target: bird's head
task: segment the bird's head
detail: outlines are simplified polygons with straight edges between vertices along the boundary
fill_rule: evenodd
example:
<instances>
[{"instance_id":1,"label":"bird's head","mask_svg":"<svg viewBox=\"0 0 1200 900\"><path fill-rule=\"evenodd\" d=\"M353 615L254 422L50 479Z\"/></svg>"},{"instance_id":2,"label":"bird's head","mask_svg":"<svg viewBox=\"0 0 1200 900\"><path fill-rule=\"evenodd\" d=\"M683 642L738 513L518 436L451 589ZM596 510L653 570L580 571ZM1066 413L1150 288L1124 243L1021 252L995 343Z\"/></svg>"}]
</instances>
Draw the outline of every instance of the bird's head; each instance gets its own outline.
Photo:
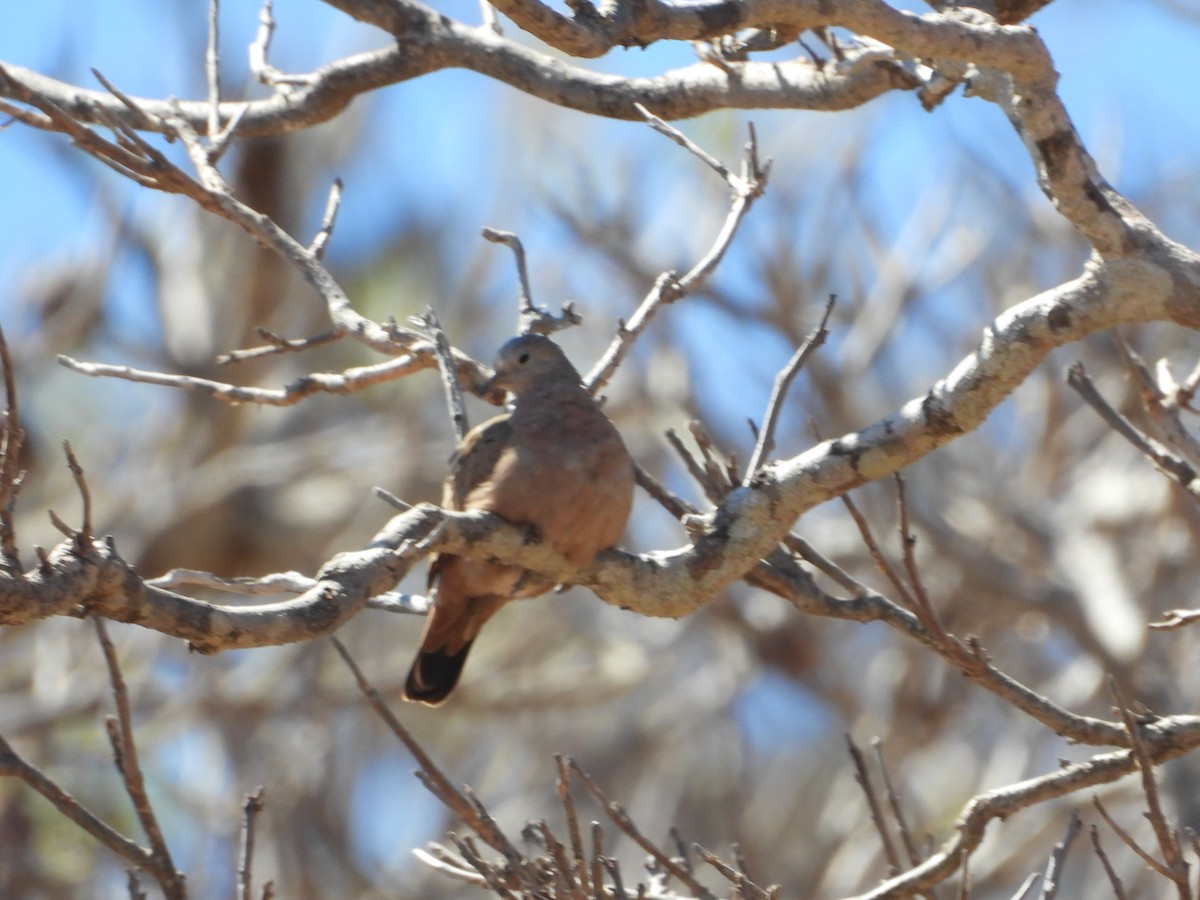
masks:
<instances>
[{"instance_id":1,"label":"bird's head","mask_svg":"<svg viewBox=\"0 0 1200 900\"><path fill-rule=\"evenodd\" d=\"M540 385L568 384L577 386L581 383L578 373L560 348L548 338L539 334L527 334L508 341L500 350L495 361L495 374L485 388L501 388L518 397L532 387Z\"/></svg>"}]
</instances>

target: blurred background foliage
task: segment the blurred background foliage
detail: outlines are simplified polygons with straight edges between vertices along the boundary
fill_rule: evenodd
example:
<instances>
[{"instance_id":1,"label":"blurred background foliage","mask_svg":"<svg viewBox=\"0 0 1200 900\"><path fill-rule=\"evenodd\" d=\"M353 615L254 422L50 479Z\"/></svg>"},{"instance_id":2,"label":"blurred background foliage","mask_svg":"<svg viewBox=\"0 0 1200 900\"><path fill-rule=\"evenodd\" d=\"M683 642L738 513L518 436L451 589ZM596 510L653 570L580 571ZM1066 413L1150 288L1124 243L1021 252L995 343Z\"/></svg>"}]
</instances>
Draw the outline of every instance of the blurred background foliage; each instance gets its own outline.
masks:
<instances>
[{"instance_id":1,"label":"blurred background foliage","mask_svg":"<svg viewBox=\"0 0 1200 900\"><path fill-rule=\"evenodd\" d=\"M509 606L476 648L459 696L442 710L400 705L400 689L421 621L367 610L339 634L403 720L454 781L470 783L506 828L540 816L558 822L553 753L572 755L658 841L674 823L686 838L718 850L738 841L758 882L784 884L784 897L832 897L866 888L887 871L843 742L878 737L917 834L943 840L969 797L1088 756L978 689L914 643L879 626L805 618L777 599L737 584L685 621L656 621L610 608L582 590ZM88 473L98 525L147 576L181 565L231 576L314 570L333 553L362 546L391 513L370 491L377 484L413 502L436 499L453 441L437 377L429 372L347 396L315 396L287 409L226 405L199 394L81 377L55 366L55 353L261 386L375 361L352 342L225 367L213 361L223 351L258 344L257 325L293 338L324 330L323 308L296 274L229 225L179 200L138 191L52 137L13 126L0 135L10 212L0 315L15 350L30 473L18 510L21 546L56 543L46 508L70 519L79 505L58 444L69 438ZM848 114L716 113L682 126L707 149L734 164L752 117L775 174L734 250L704 291L664 311L609 386L607 407L639 462L684 497L706 504L662 436L698 418L720 446L745 461L775 373L837 293L831 338L794 386L777 438L780 456L885 416L952 369L1005 307L1077 274L1086 249L1038 192L1025 153L997 110L957 94L931 115L900 95ZM477 238L484 224L520 232L528 248L536 302L576 301L586 320L561 341L585 370L663 269L688 267L710 243L726 211L725 187L692 158L640 125L590 120L461 73L441 73L361 100L334 122L299 134L238 142L224 167L239 196L304 240L316 230L332 176L348 184L328 263L362 314L401 320L432 304L455 345L484 360L515 330L515 274L508 253ZM1137 418L1137 395L1109 333L1054 354L986 424L905 471L926 582L949 631L978 636L999 667L1075 712L1109 716L1108 672L1157 713L1194 712L1195 635L1145 630L1165 609L1195 606L1200 529L1196 506L1104 427L1062 383L1063 366L1080 357L1112 401ZM462 897L475 892L429 871L410 851L455 826L410 773L414 763L366 707L327 641L202 657L155 633L114 624L151 790L194 897L230 895L242 795L266 786L256 870L285 898ZM1144 53L1137 34L1147 16L1172 34L1162 67L1200 36L1190 4L1063 1L1036 17L1064 73L1064 96L1107 175L1177 240L1197 244L1197 179L1193 74L1131 91L1126 71L1101 82L1070 34L1090 39L1094 56ZM106 819L136 835L99 721L112 705L99 648L87 623L57 619L0 633L0 733ZM93 65L130 92L201 97L204 3L96 3L51 42L32 12L14 11L0 58L84 84ZM122 865L18 782L0 780L0 896L20 898L125 897ZM995 826L971 865L977 898L1008 897L1062 835L1073 797ZM314 2L280 8L275 65L300 70L381 40ZM845 509L827 503L796 528L845 569L886 592ZM1123 334L1148 359L1169 358L1181 378L1196 362L1194 334L1148 325ZM223 4L227 96L246 91L242 51L254 28L254 4ZM641 494L624 545L641 552L685 543L680 526ZM1163 768L1170 813L1200 828L1196 759ZM891 554L898 554L893 485L874 484L856 497ZM1097 860L1079 852L1068 865L1066 896L1098 896L1107 883ZM1155 896L1162 883L1111 840L1109 850L1131 896ZM1126 828L1145 838L1140 795L1130 780L1104 794ZM685 49L659 48L602 63L625 74L688 61ZM620 841L613 849L635 872L641 851ZM132 58L131 46L156 47L155 66ZM445 3L446 13L473 22L473 5Z\"/></svg>"}]
</instances>

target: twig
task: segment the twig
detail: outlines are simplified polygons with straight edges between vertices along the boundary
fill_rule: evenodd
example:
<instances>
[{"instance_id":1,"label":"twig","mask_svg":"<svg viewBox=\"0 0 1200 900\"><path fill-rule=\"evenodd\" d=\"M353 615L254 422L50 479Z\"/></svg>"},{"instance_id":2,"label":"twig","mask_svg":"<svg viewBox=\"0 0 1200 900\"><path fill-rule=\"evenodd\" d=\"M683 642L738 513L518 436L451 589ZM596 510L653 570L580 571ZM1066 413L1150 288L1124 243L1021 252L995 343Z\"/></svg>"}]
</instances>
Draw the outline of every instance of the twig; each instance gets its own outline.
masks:
<instances>
[{"instance_id":1,"label":"twig","mask_svg":"<svg viewBox=\"0 0 1200 900\"><path fill-rule=\"evenodd\" d=\"M149 867L169 900L183 900L186 896L184 877L176 868L146 790L135 741L127 689L114 648L102 618L93 615L92 620L107 665L117 713L117 717L108 717L105 724L113 751L115 764L151 848L151 863Z\"/></svg>"},{"instance_id":2,"label":"twig","mask_svg":"<svg viewBox=\"0 0 1200 900\"><path fill-rule=\"evenodd\" d=\"M75 537L78 551L82 553L92 541L92 516L90 491L87 485L82 468L79 464L68 441L64 440L63 445L68 467L71 472L80 495L82 506L82 520L81 525Z\"/></svg>"},{"instance_id":3,"label":"twig","mask_svg":"<svg viewBox=\"0 0 1200 900\"><path fill-rule=\"evenodd\" d=\"M118 90L94 69L95 76L137 119L157 126L165 135L181 140L200 180L189 177L165 155L142 139L132 128L95 106L95 112L117 132L118 143L109 142L30 89L31 102L51 119L55 126L73 138L80 148L137 183L166 192L186 195L206 210L236 224L298 269L324 302L336 329L391 357L408 352L416 336L388 332L377 323L357 313L334 278L308 249L301 245L269 217L261 214L236 199L208 156L207 149L180 112L163 117L150 116L132 99ZM20 85L9 70L0 70L8 80Z\"/></svg>"},{"instance_id":4,"label":"twig","mask_svg":"<svg viewBox=\"0 0 1200 900\"><path fill-rule=\"evenodd\" d=\"M1163 612L1163 620L1147 624L1149 628L1159 630L1172 630L1186 626L1200 620L1200 610L1174 609Z\"/></svg>"},{"instance_id":5,"label":"twig","mask_svg":"<svg viewBox=\"0 0 1200 900\"><path fill-rule=\"evenodd\" d=\"M205 61L208 101L209 105L207 131L210 140L215 140L220 130L220 66L218 41L219 37L219 0L209 0L208 33Z\"/></svg>"},{"instance_id":6,"label":"twig","mask_svg":"<svg viewBox=\"0 0 1200 900\"><path fill-rule=\"evenodd\" d=\"M855 768L855 780L860 786L867 801L872 821L880 838L888 865L888 876L893 876L901 870L901 863L883 818L882 810L868 772L863 755L848 732L845 737L849 753Z\"/></svg>"},{"instance_id":7,"label":"twig","mask_svg":"<svg viewBox=\"0 0 1200 900\"><path fill-rule=\"evenodd\" d=\"M2 329L0 329L0 361L5 387L6 407L0 427L0 553L3 557L4 566L14 577L23 577L22 564L17 546L14 519L15 504L23 478L20 466L20 457L25 438L25 431L20 421L15 378L10 352Z\"/></svg>"},{"instance_id":8,"label":"twig","mask_svg":"<svg viewBox=\"0 0 1200 900\"><path fill-rule=\"evenodd\" d=\"M716 900L712 894L682 867L667 856L640 832L619 803L609 801L596 783L573 759L568 759L568 766L580 779L588 791L602 807L613 823L632 839L668 872L684 884L701 900Z\"/></svg>"},{"instance_id":9,"label":"twig","mask_svg":"<svg viewBox=\"0 0 1200 900\"><path fill-rule=\"evenodd\" d=\"M72 796L37 768L20 757L4 737L0 736L0 776L16 777L46 799L61 813L119 856L138 868L150 869L152 865L151 852L125 837L97 817Z\"/></svg>"},{"instance_id":10,"label":"twig","mask_svg":"<svg viewBox=\"0 0 1200 900\"><path fill-rule=\"evenodd\" d=\"M912 611L916 605L907 587L886 558L874 537L869 524L848 494L840 498L856 525L872 560L876 567L899 594L904 605Z\"/></svg>"},{"instance_id":11,"label":"twig","mask_svg":"<svg viewBox=\"0 0 1200 900\"><path fill-rule=\"evenodd\" d=\"M146 585L167 590L174 590L186 586L199 586L249 596L257 596L284 593L301 593L312 588L319 582L315 579L294 571L275 573L260 577L241 576L229 578L202 571L183 568L175 568L155 578L145 580Z\"/></svg>"},{"instance_id":12,"label":"twig","mask_svg":"<svg viewBox=\"0 0 1200 900\"><path fill-rule=\"evenodd\" d=\"M320 230L314 237L308 248L309 252L318 260L323 259L335 225L343 191L343 182L341 178L335 178L330 188Z\"/></svg>"},{"instance_id":13,"label":"twig","mask_svg":"<svg viewBox=\"0 0 1200 900\"><path fill-rule=\"evenodd\" d=\"M483 877L487 884L497 895L505 900L519 900L519 898L508 890L493 866L482 859L469 838L461 839L451 833L451 838L463 859L477 869Z\"/></svg>"},{"instance_id":14,"label":"twig","mask_svg":"<svg viewBox=\"0 0 1200 900\"><path fill-rule=\"evenodd\" d=\"M457 370L447 337L433 308L429 307L421 315L412 317L411 321L424 331L434 346L449 413L457 441L461 442L467 434L469 427L461 389L458 381Z\"/></svg>"},{"instance_id":15,"label":"twig","mask_svg":"<svg viewBox=\"0 0 1200 900\"><path fill-rule=\"evenodd\" d=\"M516 263L519 285L518 310L518 334L538 333L547 335L582 322L572 303L563 303L561 315L556 316L549 312L548 308L535 306L532 300L524 247L519 237L514 233L485 226L481 235L490 242L502 244L512 249Z\"/></svg>"},{"instance_id":16,"label":"twig","mask_svg":"<svg viewBox=\"0 0 1200 900\"><path fill-rule=\"evenodd\" d=\"M953 638L943 629L934 611L915 558L916 537L911 530L906 491L906 483L902 475L896 473L893 478L896 485L900 540L905 568L911 588L911 600L914 612L938 640L951 644L955 643Z\"/></svg>"},{"instance_id":17,"label":"twig","mask_svg":"<svg viewBox=\"0 0 1200 900\"><path fill-rule=\"evenodd\" d=\"M496 850L502 852L502 848L491 843L489 839L489 829L470 802L457 790L453 787L428 755L399 721L378 692L366 679L358 665L339 639L332 635L329 639L354 676L357 685L373 709L414 757L420 768L418 776L424 785L465 824L478 834Z\"/></svg>"},{"instance_id":18,"label":"twig","mask_svg":"<svg viewBox=\"0 0 1200 900\"><path fill-rule=\"evenodd\" d=\"M1016 893L1013 895L1012 900L1027 900L1034 888L1042 878L1041 873L1035 872L1031 872L1026 878L1019 887Z\"/></svg>"},{"instance_id":19,"label":"twig","mask_svg":"<svg viewBox=\"0 0 1200 900\"><path fill-rule=\"evenodd\" d=\"M369 598L365 604L367 608L390 613L407 614L426 616L432 607L432 602L429 597L394 591L391 591Z\"/></svg>"},{"instance_id":20,"label":"twig","mask_svg":"<svg viewBox=\"0 0 1200 900\"><path fill-rule=\"evenodd\" d=\"M582 837L574 804L570 791L568 763L561 754L554 755L557 772L556 789L566 817L574 867L575 876L585 892L591 891L591 883L584 853Z\"/></svg>"},{"instance_id":21,"label":"twig","mask_svg":"<svg viewBox=\"0 0 1200 900\"><path fill-rule=\"evenodd\" d=\"M1176 885L1180 900L1192 900L1188 876L1188 865L1184 859L1178 839L1167 822L1161 803L1151 760L1138 724L1130 710L1115 679L1109 676L1109 689L1116 703L1130 740L1131 751L1137 762L1148 810L1146 815L1150 822L1163 855L1167 877Z\"/></svg>"},{"instance_id":22,"label":"twig","mask_svg":"<svg viewBox=\"0 0 1200 900\"><path fill-rule=\"evenodd\" d=\"M661 118L650 112L646 107L639 103L634 103L635 108L651 128L681 146L715 171L721 178L732 186L736 177L726 166L676 128Z\"/></svg>"},{"instance_id":23,"label":"twig","mask_svg":"<svg viewBox=\"0 0 1200 900\"><path fill-rule=\"evenodd\" d=\"M1150 460L1158 469L1185 489L1195 498L1200 497L1200 485L1197 481L1198 473L1191 465L1160 442L1142 433L1105 401L1087 375L1082 362L1076 362L1068 368L1067 382L1101 417L1106 423Z\"/></svg>"},{"instance_id":24,"label":"twig","mask_svg":"<svg viewBox=\"0 0 1200 900\"><path fill-rule=\"evenodd\" d=\"M484 887L488 886L486 880L477 872L468 870L457 864L462 861L455 857L453 862L447 858L451 856L448 850L435 844L433 847L445 855L438 856L421 848L413 848L412 853L424 864L448 876L469 884Z\"/></svg>"},{"instance_id":25,"label":"twig","mask_svg":"<svg viewBox=\"0 0 1200 900\"><path fill-rule=\"evenodd\" d=\"M1104 807L1098 797L1093 797L1093 804L1105 822L1119 838L1124 843L1149 867L1167 879L1171 879L1171 874L1160 861L1140 846L1134 838L1113 819ZM1131 757L1136 763L1136 758L1131 753Z\"/></svg>"},{"instance_id":26,"label":"twig","mask_svg":"<svg viewBox=\"0 0 1200 900\"><path fill-rule=\"evenodd\" d=\"M836 300L836 295L830 295L818 326L805 339L782 370L777 374L761 427L758 432L756 444L746 468L743 484L749 485L774 448L776 427L784 399L793 380L805 364L809 356L824 343L828 335L827 324Z\"/></svg>"},{"instance_id":27,"label":"twig","mask_svg":"<svg viewBox=\"0 0 1200 900\"><path fill-rule=\"evenodd\" d=\"M1090 834L1094 850L1100 861L1107 875L1116 900L1127 900L1122 881L1113 868L1101 845L1098 827L1093 823L1090 827Z\"/></svg>"},{"instance_id":28,"label":"twig","mask_svg":"<svg viewBox=\"0 0 1200 900\"><path fill-rule=\"evenodd\" d=\"M1065 835L1054 847L1047 865L1039 900L1054 900L1057 896L1061 886L1062 870L1065 863L1065 858L1072 844L1082 827L1082 820L1077 810L1072 810Z\"/></svg>"},{"instance_id":29,"label":"twig","mask_svg":"<svg viewBox=\"0 0 1200 900\"><path fill-rule=\"evenodd\" d=\"M478 836L504 856L511 872L515 874L523 881L530 881L527 863L523 855L506 835L469 786L464 786L463 793L473 808L479 825L472 826Z\"/></svg>"},{"instance_id":30,"label":"twig","mask_svg":"<svg viewBox=\"0 0 1200 900\"><path fill-rule=\"evenodd\" d=\"M593 888L594 900L607 900L602 884L602 862L604 847L604 833L601 824L597 821L593 821L591 825L591 837L592 853L590 871L590 880Z\"/></svg>"},{"instance_id":31,"label":"twig","mask_svg":"<svg viewBox=\"0 0 1200 900\"><path fill-rule=\"evenodd\" d=\"M229 351L216 357L215 361L218 366L286 352L300 352L342 339L346 335L335 331L328 331L309 338L295 339L286 339L261 326L256 329L256 333L268 343L262 346Z\"/></svg>"},{"instance_id":32,"label":"twig","mask_svg":"<svg viewBox=\"0 0 1200 900\"><path fill-rule=\"evenodd\" d=\"M675 302L701 285L714 271L731 244L739 226L756 199L762 195L769 177L770 161L764 166L759 166L756 135L751 125L740 176L735 175L673 127L643 109L640 110L651 126L688 150L717 171L733 190L733 199L725 220L710 249L684 276L678 278L675 272L664 272L627 322L620 322L615 336L604 354L584 379L584 383L592 394L596 394L606 385L630 350L633 342L645 329L660 307Z\"/></svg>"},{"instance_id":33,"label":"twig","mask_svg":"<svg viewBox=\"0 0 1200 900\"><path fill-rule=\"evenodd\" d=\"M877 763L890 809L897 824L908 859L911 865L917 865L921 860L903 811L899 796L893 786L882 750L882 741L878 736L871 740L871 745L875 753Z\"/></svg>"},{"instance_id":34,"label":"twig","mask_svg":"<svg viewBox=\"0 0 1200 900\"><path fill-rule=\"evenodd\" d=\"M418 346L413 349L418 352L373 365L350 368L338 373L309 373L280 388L261 388L240 386L187 375L141 370L126 366L80 361L65 355L57 356L59 363L69 369L89 376L118 378L123 380L191 390L231 404L249 403L272 406L290 406L315 393L345 394L390 381L436 365L430 345L428 356Z\"/></svg>"},{"instance_id":35,"label":"twig","mask_svg":"<svg viewBox=\"0 0 1200 900\"><path fill-rule=\"evenodd\" d=\"M242 900L252 900L253 888L253 859L255 844L255 832L254 828L257 817L264 807L265 787L259 786L254 793L246 796L243 808L243 818L241 830L241 851L239 855L240 862L238 872L238 889Z\"/></svg>"},{"instance_id":36,"label":"twig","mask_svg":"<svg viewBox=\"0 0 1200 900\"><path fill-rule=\"evenodd\" d=\"M259 16L259 25L255 39L249 47L248 54L250 70L259 82L269 87L278 84L280 72L268 63L270 45L276 25L272 8L272 0L264 0Z\"/></svg>"},{"instance_id":37,"label":"twig","mask_svg":"<svg viewBox=\"0 0 1200 900\"><path fill-rule=\"evenodd\" d=\"M693 843L692 847L699 857L734 885L737 890L737 896L749 900L766 900L769 896L768 892L749 880L745 873L736 870L698 843Z\"/></svg>"}]
</instances>

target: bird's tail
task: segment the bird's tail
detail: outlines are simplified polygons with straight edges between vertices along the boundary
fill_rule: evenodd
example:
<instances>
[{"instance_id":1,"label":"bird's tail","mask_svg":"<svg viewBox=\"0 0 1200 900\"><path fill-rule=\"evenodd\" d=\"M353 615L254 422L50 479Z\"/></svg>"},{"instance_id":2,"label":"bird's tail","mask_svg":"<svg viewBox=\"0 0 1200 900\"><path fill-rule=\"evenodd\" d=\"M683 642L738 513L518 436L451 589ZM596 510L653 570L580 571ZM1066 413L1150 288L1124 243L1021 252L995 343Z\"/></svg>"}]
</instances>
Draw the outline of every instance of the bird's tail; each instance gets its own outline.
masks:
<instances>
[{"instance_id":1,"label":"bird's tail","mask_svg":"<svg viewBox=\"0 0 1200 900\"><path fill-rule=\"evenodd\" d=\"M431 706L437 706L444 702L458 683L469 650L473 641L467 641L455 654L449 654L440 649L431 651L420 650L407 676L404 693L405 699L422 703Z\"/></svg>"}]
</instances>

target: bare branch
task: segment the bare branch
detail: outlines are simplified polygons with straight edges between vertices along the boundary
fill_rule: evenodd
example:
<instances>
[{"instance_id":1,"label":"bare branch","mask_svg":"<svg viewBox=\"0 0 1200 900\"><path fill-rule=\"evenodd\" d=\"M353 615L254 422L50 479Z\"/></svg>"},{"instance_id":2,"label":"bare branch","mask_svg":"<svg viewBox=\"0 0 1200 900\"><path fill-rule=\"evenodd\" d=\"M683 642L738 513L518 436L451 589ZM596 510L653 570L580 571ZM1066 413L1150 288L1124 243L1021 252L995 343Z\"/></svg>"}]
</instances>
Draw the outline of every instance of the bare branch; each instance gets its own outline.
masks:
<instances>
[{"instance_id":1,"label":"bare branch","mask_svg":"<svg viewBox=\"0 0 1200 900\"><path fill-rule=\"evenodd\" d=\"M517 269L519 285L517 334L536 333L548 335L568 327L581 324L582 320L570 302L563 303L561 315L555 316L545 307L536 307L532 300L525 251L519 237L514 233L486 227L482 231L483 237L490 242L502 244L510 248L513 252Z\"/></svg>"},{"instance_id":2,"label":"bare branch","mask_svg":"<svg viewBox=\"0 0 1200 900\"><path fill-rule=\"evenodd\" d=\"M0 735L0 775L17 778L50 802L58 812L90 834L99 842L135 867L148 870L152 868L152 858L150 852L122 835L101 820L42 772L19 756L5 738Z\"/></svg>"},{"instance_id":3,"label":"bare branch","mask_svg":"<svg viewBox=\"0 0 1200 900\"><path fill-rule=\"evenodd\" d=\"M715 900L714 896L690 874L674 861L664 854L638 830L621 805L613 801L609 801L594 780L572 759L568 759L568 765L607 814L612 822L652 857L662 868L688 887L699 900Z\"/></svg>"},{"instance_id":4,"label":"bare branch","mask_svg":"<svg viewBox=\"0 0 1200 900\"><path fill-rule=\"evenodd\" d=\"M6 400L6 407L0 427L0 554L3 558L3 567L10 572L19 576L21 569L20 555L17 547L14 520L15 505L22 481L23 475L20 466L20 458L25 438L25 431L20 421L15 378L9 348L2 329L0 329L0 369L3 375Z\"/></svg>"},{"instance_id":5,"label":"bare branch","mask_svg":"<svg viewBox=\"0 0 1200 900\"><path fill-rule=\"evenodd\" d=\"M1200 484L1197 480L1197 471L1182 458L1157 441L1141 432L1107 403L1095 388L1079 361L1068 368L1067 382L1104 420L1114 430L1128 441L1144 455L1162 472L1181 486L1195 498L1200 496Z\"/></svg>"},{"instance_id":6,"label":"bare branch","mask_svg":"<svg viewBox=\"0 0 1200 900\"><path fill-rule=\"evenodd\" d=\"M151 847L148 869L153 873L169 900L184 900L186 893L184 877L176 868L146 790L135 741L127 690L112 642L109 638L102 618L93 616L92 620L104 655L112 686L117 715L105 721L116 764L124 786Z\"/></svg>"},{"instance_id":7,"label":"bare branch","mask_svg":"<svg viewBox=\"0 0 1200 900\"><path fill-rule=\"evenodd\" d=\"M258 815L264 808L265 789L260 785L254 793L246 796L243 808L243 817L240 835L241 850L239 854L238 889L242 900L253 900L253 861L255 845L255 823Z\"/></svg>"},{"instance_id":8,"label":"bare branch","mask_svg":"<svg viewBox=\"0 0 1200 900\"><path fill-rule=\"evenodd\" d=\"M807 337L776 377L761 428L758 433L756 444L747 466L743 484L748 485L759 470L765 463L774 446L777 423L784 399L792 382L812 353L823 344L828 334L827 324L837 297L832 294L827 303L819 324Z\"/></svg>"},{"instance_id":9,"label":"bare branch","mask_svg":"<svg viewBox=\"0 0 1200 900\"><path fill-rule=\"evenodd\" d=\"M222 365L287 352L300 352L342 339L345 335L334 330L303 339L285 339L264 328L260 327L255 330L268 343L263 346L238 350L232 350L218 356L215 361L218 365Z\"/></svg>"},{"instance_id":10,"label":"bare branch","mask_svg":"<svg viewBox=\"0 0 1200 900\"><path fill-rule=\"evenodd\" d=\"M869 775L863 755L848 732L845 737L855 770L855 779L862 790L868 805L872 822L879 837L888 863L888 875L893 876L901 871L900 860L883 818L882 809Z\"/></svg>"},{"instance_id":11,"label":"bare branch","mask_svg":"<svg viewBox=\"0 0 1200 900\"><path fill-rule=\"evenodd\" d=\"M58 355L59 363L75 372L96 377L112 377L124 380L194 391L231 404L250 403L271 406L290 406L316 393L347 394L437 366L431 343L413 347L414 353L372 365L355 367L336 373L312 373L303 375L281 388L261 388L241 386L188 375L140 370L128 366L80 361L65 355Z\"/></svg>"},{"instance_id":12,"label":"bare branch","mask_svg":"<svg viewBox=\"0 0 1200 900\"><path fill-rule=\"evenodd\" d=\"M229 578L217 576L211 573L183 568L176 568L155 578L147 579L145 583L149 586L166 590L175 590L182 587L200 586L250 596L268 595L282 593L300 593L316 586L317 580L294 571L275 573L260 578L245 576Z\"/></svg>"},{"instance_id":13,"label":"bare branch","mask_svg":"<svg viewBox=\"0 0 1200 900\"><path fill-rule=\"evenodd\" d=\"M1142 737L1140 724L1130 711L1115 679L1110 676L1109 686L1130 739L1131 750L1137 762L1148 809L1147 816L1152 826L1164 859L1167 877L1175 884L1180 900L1191 900L1191 893L1188 877L1188 865L1184 859L1178 838L1166 821L1153 771L1153 762Z\"/></svg>"},{"instance_id":14,"label":"bare branch","mask_svg":"<svg viewBox=\"0 0 1200 900\"><path fill-rule=\"evenodd\" d=\"M214 139L221 131L220 88L219 29L219 0L209 0L208 25L208 33L205 60L206 80L209 109L207 127L207 134Z\"/></svg>"},{"instance_id":15,"label":"bare branch","mask_svg":"<svg viewBox=\"0 0 1200 900\"><path fill-rule=\"evenodd\" d=\"M454 788L387 705L377 691L366 679L360 668L340 640L331 635L330 641L353 674L357 685L371 706L416 760L420 768L418 776L434 795L465 824L487 841L490 830L481 818L476 809L461 793ZM489 845L498 851L502 848L489 841Z\"/></svg>"},{"instance_id":16,"label":"bare branch","mask_svg":"<svg viewBox=\"0 0 1200 900\"><path fill-rule=\"evenodd\" d=\"M1094 824L1089 828L1093 847L1097 856L1100 860L1113 890L1116 900L1127 900L1122 881L1117 875L1101 845L1098 827Z\"/></svg>"},{"instance_id":17,"label":"bare branch","mask_svg":"<svg viewBox=\"0 0 1200 900\"><path fill-rule=\"evenodd\" d=\"M434 348L442 381L449 414L457 441L461 443L470 428L457 375L457 370L448 339L433 308L429 306L423 314L412 318L412 322L427 335Z\"/></svg>"},{"instance_id":18,"label":"bare branch","mask_svg":"<svg viewBox=\"0 0 1200 900\"><path fill-rule=\"evenodd\" d=\"M341 178L336 178L331 185L320 229L308 247L308 251L318 260L323 259L335 225L343 190L343 183Z\"/></svg>"},{"instance_id":19,"label":"bare branch","mask_svg":"<svg viewBox=\"0 0 1200 900\"><path fill-rule=\"evenodd\" d=\"M1082 820L1077 810L1072 810L1065 835L1055 846L1047 865L1039 900L1053 900L1057 897L1061 884L1061 875L1066 856L1074 840L1082 828Z\"/></svg>"},{"instance_id":20,"label":"bare branch","mask_svg":"<svg viewBox=\"0 0 1200 900\"><path fill-rule=\"evenodd\" d=\"M716 268L731 244L740 224L753 204L765 189L771 163L761 168L758 162L756 137L751 127L740 176L734 176L718 162L716 168L733 190L731 206L721 229L707 253L681 278L673 272L662 273L628 322L619 323L617 333L605 353L584 379L584 383L594 395L605 386L631 348L633 342L645 329L660 307L681 299L704 283ZM711 157L678 131L656 117L651 117L654 128L691 151L698 152L706 163Z\"/></svg>"}]
</instances>

